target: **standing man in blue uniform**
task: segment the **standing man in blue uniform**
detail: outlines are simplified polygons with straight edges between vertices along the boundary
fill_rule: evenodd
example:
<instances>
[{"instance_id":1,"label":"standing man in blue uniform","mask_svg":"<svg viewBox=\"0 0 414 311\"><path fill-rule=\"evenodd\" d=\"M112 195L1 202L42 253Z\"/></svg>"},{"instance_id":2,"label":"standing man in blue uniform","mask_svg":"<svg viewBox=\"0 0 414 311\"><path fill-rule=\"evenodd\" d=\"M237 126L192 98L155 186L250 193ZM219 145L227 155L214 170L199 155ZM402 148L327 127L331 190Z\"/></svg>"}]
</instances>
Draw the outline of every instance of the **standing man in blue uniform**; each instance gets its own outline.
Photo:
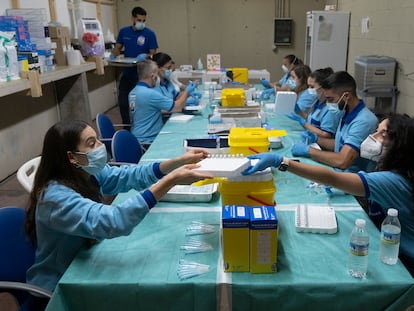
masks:
<instances>
[{"instance_id":1,"label":"standing man in blue uniform","mask_svg":"<svg viewBox=\"0 0 414 311\"><path fill-rule=\"evenodd\" d=\"M142 61L155 54L158 47L157 39L155 32L145 26L147 13L142 7L135 7L132 11L132 26L127 26L120 29L115 46L110 57L110 58L114 58L120 54L123 47L124 51L124 56L130 58L137 58L137 61ZM129 124L130 122L128 96L131 90L135 87L138 80L137 67L133 66L124 68L119 83L119 87L118 100L121 117L124 124Z\"/></svg>"},{"instance_id":2,"label":"standing man in blue uniform","mask_svg":"<svg viewBox=\"0 0 414 311\"><path fill-rule=\"evenodd\" d=\"M321 86L324 91L327 102L331 109L339 109L339 112L342 116L339 122L338 128L334 139L330 138L319 137L314 133L308 132L304 132L302 136L307 143L295 143L292 147L292 156L306 156L342 171L355 172L362 170L367 171L372 171L375 167L375 162L360 157L360 147L362 142L367 138L369 134L374 132L377 127L378 121L377 117L365 106L364 101L358 98L356 92L356 83L353 77L344 71L340 71L333 74L321 83ZM308 145L315 142L323 149L320 150L313 148Z\"/></svg>"}]
</instances>

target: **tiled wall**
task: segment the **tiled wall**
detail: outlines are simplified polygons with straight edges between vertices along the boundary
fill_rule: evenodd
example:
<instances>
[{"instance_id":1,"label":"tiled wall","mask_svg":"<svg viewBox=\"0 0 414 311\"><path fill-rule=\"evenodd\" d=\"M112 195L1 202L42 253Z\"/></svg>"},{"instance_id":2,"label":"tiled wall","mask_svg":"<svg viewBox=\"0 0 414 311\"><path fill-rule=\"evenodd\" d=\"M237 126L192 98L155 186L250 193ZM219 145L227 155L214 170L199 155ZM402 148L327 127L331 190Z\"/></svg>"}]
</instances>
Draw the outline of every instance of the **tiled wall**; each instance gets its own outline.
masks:
<instances>
[{"instance_id":1,"label":"tiled wall","mask_svg":"<svg viewBox=\"0 0 414 311\"><path fill-rule=\"evenodd\" d=\"M397 108L397 112L404 113L414 116L414 1L410 0L346 0L332 1L328 0L326 4L338 4L338 10L351 11L350 33L348 63L348 70L353 75L355 57L361 55L381 55L393 57L397 60L399 67L397 73L397 86L400 91L398 98ZM369 31L366 33L361 33L361 19L364 17L369 17Z\"/></svg>"}]
</instances>

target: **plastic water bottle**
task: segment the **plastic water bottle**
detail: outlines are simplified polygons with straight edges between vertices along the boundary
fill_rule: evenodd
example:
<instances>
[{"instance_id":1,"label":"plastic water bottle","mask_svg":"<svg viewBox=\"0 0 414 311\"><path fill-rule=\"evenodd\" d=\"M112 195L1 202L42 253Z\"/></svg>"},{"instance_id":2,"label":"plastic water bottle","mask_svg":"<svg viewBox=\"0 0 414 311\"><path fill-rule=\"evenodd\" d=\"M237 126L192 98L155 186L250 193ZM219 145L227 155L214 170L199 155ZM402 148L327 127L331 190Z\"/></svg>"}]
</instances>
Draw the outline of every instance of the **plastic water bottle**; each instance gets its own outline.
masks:
<instances>
[{"instance_id":1,"label":"plastic water bottle","mask_svg":"<svg viewBox=\"0 0 414 311\"><path fill-rule=\"evenodd\" d=\"M352 276L358 278L365 278L367 273L368 263L369 236L369 235L366 229L366 223L364 219L356 219L354 228L351 233L349 246L349 250L348 273Z\"/></svg>"},{"instance_id":2,"label":"plastic water bottle","mask_svg":"<svg viewBox=\"0 0 414 311\"><path fill-rule=\"evenodd\" d=\"M201 58L199 58L197 62L197 70L202 71L203 69L203 64L201 60Z\"/></svg>"},{"instance_id":3,"label":"plastic water bottle","mask_svg":"<svg viewBox=\"0 0 414 311\"><path fill-rule=\"evenodd\" d=\"M381 226L380 254L380 258L383 263L387 264L392 265L396 264L398 258L400 241L401 227L400 223L398 219L398 210L391 208L387 211L387 216L384 220Z\"/></svg>"}]
</instances>

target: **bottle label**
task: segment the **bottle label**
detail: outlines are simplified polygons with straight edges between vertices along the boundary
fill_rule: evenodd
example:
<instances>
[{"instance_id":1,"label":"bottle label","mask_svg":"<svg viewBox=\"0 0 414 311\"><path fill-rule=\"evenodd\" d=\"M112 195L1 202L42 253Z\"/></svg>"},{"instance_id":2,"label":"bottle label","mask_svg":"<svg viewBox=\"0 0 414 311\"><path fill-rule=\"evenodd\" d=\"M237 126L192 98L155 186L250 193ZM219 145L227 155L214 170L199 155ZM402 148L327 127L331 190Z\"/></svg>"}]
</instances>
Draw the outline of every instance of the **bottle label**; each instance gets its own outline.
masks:
<instances>
[{"instance_id":1,"label":"bottle label","mask_svg":"<svg viewBox=\"0 0 414 311\"><path fill-rule=\"evenodd\" d=\"M352 242L350 242L350 253L355 256L367 256L368 254L369 244L359 245Z\"/></svg>"},{"instance_id":2,"label":"bottle label","mask_svg":"<svg viewBox=\"0 0 414 311\"><path fill-rule=\"evenodd\" d=\"M397 234L381 231L381 242L385 244L394 245L396 245L400 243L400 235L398 232Z\"/></svg>"}]
</instances>

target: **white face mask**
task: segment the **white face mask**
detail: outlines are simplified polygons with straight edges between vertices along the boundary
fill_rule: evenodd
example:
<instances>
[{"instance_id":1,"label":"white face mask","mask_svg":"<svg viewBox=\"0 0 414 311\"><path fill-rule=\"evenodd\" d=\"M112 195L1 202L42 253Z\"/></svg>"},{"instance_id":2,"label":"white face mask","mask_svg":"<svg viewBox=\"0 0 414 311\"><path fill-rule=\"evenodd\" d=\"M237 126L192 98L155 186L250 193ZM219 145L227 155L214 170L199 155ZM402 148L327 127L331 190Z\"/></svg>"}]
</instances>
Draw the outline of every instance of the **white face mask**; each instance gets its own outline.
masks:
<instances>
[{"instance_id":1,"label":"white face mask","mask_svg":"<svg viewBox=\"0 0 414 311\"><path fill-rule=\"evenodd\" d=\"M284 65L281 66L281 67L284 73L288 73L289 69Z\"/></svg>"},{"instance_id":2,"label":"white face mask","mask_svg":"<svg viewBox=\"0 0 414 311\"><path fill-rule=\"evenodd\" d=\"M145 27L145 23L140 22L136 22L135 24L135 28L138 30L143 30Z\"/></svg>"},{"instance_id":3,"label":"white face mask","mask_svg":"<svg viewBox=\"0 0 414 311\"><path fill-rule=\"evenodd\" d=\"M369 135L362 143L360 149L360 157L365 158L373 161L378 162L382 155L384 150L382 143L381 143L371 135Z\"/></svg>"},{"instance_id":4,"label":"white face mask","mask_svg":"<svg viewBox=\"0 0 414 311\"><path fill-rule=\"evenodd\" d=\"M84 166L81 166L82 169L93 176L95 174L102 170L105 166L107 161L107 152L104 144L102 144L102 145L94 149L93 149L86 153L78 152L78 153L82 154L86 154L88 160L88 164Z\"/></svg>"}]
</instances>

